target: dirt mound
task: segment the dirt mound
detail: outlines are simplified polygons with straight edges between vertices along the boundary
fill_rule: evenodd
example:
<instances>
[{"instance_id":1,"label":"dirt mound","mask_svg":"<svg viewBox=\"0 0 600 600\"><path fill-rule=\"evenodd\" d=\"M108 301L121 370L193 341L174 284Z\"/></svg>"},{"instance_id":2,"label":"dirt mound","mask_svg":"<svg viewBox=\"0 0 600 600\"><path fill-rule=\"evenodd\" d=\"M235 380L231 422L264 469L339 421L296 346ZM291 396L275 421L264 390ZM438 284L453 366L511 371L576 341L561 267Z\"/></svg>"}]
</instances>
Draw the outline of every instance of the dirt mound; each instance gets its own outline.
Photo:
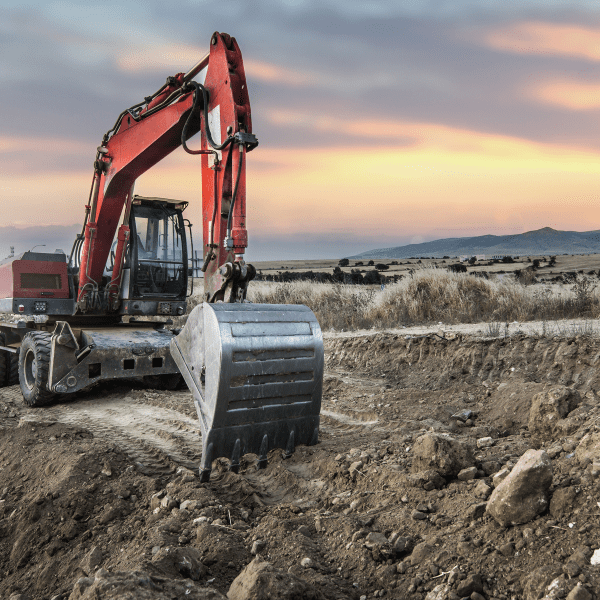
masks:
<instances>
[{"instance_id":1,"label":"dirt mound","mask_svg":"<svg viewBox=\"0 0 600 600\"><path fill-rule=\"evenodd\" d=\"M226 461L216 461L210 481L200 485L196 470L201 451L190 393L153 391L124 385L100 387L43 409L26 408L15 387L0 389L0 597L24 599L113 598L116 589L152 589L158 597L218 597L217 593L250 598L293 581L298 592L328 599L372 597L449 600L480 593L486 600L541 597L550 585L565 597L577 585L593 594L600 588L600 575L589 559L598 545L600 478L600 385L597 372L600 343L582 339L555 341L525 338L493 340L418 338L378 334L326 340L326 373L319 445L300 448L286 461L279 450L270 453L268 468L258 471L255 456L245 456L238 474L230 472ZM485 512L490 495L528 449L542 447L553 464L548 509L525 524L503 527ZM461 444L463 460L442 477L428 462L420 467L418 439L426 436L450 438ZM528 431L533 397L546 398L559 385L567 390L555 403L562 427Z\"/></svg>"}]
</instances>

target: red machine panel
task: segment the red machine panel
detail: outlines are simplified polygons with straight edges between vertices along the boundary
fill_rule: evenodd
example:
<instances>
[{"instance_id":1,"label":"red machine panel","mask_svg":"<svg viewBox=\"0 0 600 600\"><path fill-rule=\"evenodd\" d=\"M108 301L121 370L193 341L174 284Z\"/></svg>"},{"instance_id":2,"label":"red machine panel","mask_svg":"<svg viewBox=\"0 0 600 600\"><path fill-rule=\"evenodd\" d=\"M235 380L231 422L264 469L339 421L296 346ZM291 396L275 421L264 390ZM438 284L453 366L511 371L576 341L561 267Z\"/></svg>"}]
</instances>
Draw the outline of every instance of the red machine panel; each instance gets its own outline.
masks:
<instances>
[{"instance_id":1,"label":"red machine panel","mask_svg":"<svg viewBox=\"0 0 600 600\"><path fill-rule=\"evenodd\" d=\"M66 262L27 260L15 260L0 267L0 298L46 298L69 299L69 289Z\"/></svg>"}]
</instances>

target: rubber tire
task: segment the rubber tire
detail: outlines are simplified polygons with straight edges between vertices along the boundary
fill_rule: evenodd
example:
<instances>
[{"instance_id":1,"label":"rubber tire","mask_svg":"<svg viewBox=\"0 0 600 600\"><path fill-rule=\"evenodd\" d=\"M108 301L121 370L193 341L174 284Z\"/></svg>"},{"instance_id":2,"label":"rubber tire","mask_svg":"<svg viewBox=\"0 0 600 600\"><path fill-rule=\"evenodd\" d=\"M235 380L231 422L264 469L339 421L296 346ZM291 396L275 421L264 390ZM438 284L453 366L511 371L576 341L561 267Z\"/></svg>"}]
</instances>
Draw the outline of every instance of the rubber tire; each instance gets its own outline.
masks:
<instances>
[{"instance_id":1,"label":"rubber tire","mask_svg":"<svg viewBox=\"0 0 600 600\"><path fill-rule=\"evenodd\" d=\"M19 378L22 395L26 404L33 407L48 405L56 395L47 389L51 349L51 334L34 330L23 338L19 355Z\"/></svg>"},{"instance_id":2,"label":"rubber tire","mask_svg":"<svg viewBox=\"0 0 600 600\"><path fill-rule=\"evenodd\" d=\"M19 353L9 353L6 361L7 365L6 382L6 386L13 386L19 384Z\"/></svg>"},{"instance_id":3,"label":"rubber tire","mask_svg":"<svg viewBox=\"0 0 600 600\"><path fill-rule=\"evenodd\" d=\"M0 351L0 388L7 386L7 375L8 357L9 353L5 351ZM0 333L0 345L5 346L5 337L3 333Z\"/></svg>"}]
</instances>

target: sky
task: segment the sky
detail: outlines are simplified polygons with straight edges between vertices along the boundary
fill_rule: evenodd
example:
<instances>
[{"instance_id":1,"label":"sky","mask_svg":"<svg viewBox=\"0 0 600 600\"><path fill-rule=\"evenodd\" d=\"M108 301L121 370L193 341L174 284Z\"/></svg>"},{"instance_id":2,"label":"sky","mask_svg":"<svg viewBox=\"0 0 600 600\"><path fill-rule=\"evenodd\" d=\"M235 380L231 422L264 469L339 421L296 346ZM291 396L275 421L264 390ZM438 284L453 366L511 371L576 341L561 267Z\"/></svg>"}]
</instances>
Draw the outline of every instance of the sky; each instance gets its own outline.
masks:
<instances>
[{"instance_id":1,"label":"sky","mask_svg":"<svg viewBox=\"0 0 600 600\"><path fill-rule=\"evenodd\" d=\"M9 237L19 253L37 243L58 244L57 232L74 231L81 225L90 187L95 149L119 113L160 87L168 75L186 71L206 53L213 31L227 32L237 39L243 55L252 110L253 130L260 143L247 160L248 260L338 258L372 249L453 237L519 233L544 227L582 231L600 229L600 4L596 1L514 0L261 0L179 1L26 2L0 1L0 254L7 251ZM189 200L188 215L201 236L200 160L178 150L140 178L135 193Z\"/></svg>"}]
</instances>

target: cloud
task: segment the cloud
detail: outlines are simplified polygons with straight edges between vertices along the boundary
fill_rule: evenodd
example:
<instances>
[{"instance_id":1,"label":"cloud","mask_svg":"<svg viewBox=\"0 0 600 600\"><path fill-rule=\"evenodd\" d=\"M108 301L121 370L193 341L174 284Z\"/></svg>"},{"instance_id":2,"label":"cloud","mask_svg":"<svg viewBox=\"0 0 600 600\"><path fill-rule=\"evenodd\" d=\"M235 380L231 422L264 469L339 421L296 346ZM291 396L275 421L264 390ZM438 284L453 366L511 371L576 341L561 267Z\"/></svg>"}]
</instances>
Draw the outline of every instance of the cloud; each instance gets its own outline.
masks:
<instances>
[{"instance_id":1,"label":"cloud","mask_svg":"<svg viewBox=\"0 0 600 600\"><path fill-rule=\"evenodd\" d=\"M537 101L548 104L562 107L576 111L581 111L594 110L600 108L600 83L592 83L569 80L555 80L550 82L538 84L529 88L529 94L531 98Z\"/></svg>"},{"instance_id":2,"label":"cloud","mask_svg":"<svg viewBox=\"0 0 600 600\"><path fill-rule=\"evenodd\" d=\"M582 58L596 62L600 60L600 27L588 27L576 24L531 21L517 23L510 26L493 29L484 36L484 41L491 47L503 51L520 54L538 54L552 56Z\"/></svg>"}]
</instances>

